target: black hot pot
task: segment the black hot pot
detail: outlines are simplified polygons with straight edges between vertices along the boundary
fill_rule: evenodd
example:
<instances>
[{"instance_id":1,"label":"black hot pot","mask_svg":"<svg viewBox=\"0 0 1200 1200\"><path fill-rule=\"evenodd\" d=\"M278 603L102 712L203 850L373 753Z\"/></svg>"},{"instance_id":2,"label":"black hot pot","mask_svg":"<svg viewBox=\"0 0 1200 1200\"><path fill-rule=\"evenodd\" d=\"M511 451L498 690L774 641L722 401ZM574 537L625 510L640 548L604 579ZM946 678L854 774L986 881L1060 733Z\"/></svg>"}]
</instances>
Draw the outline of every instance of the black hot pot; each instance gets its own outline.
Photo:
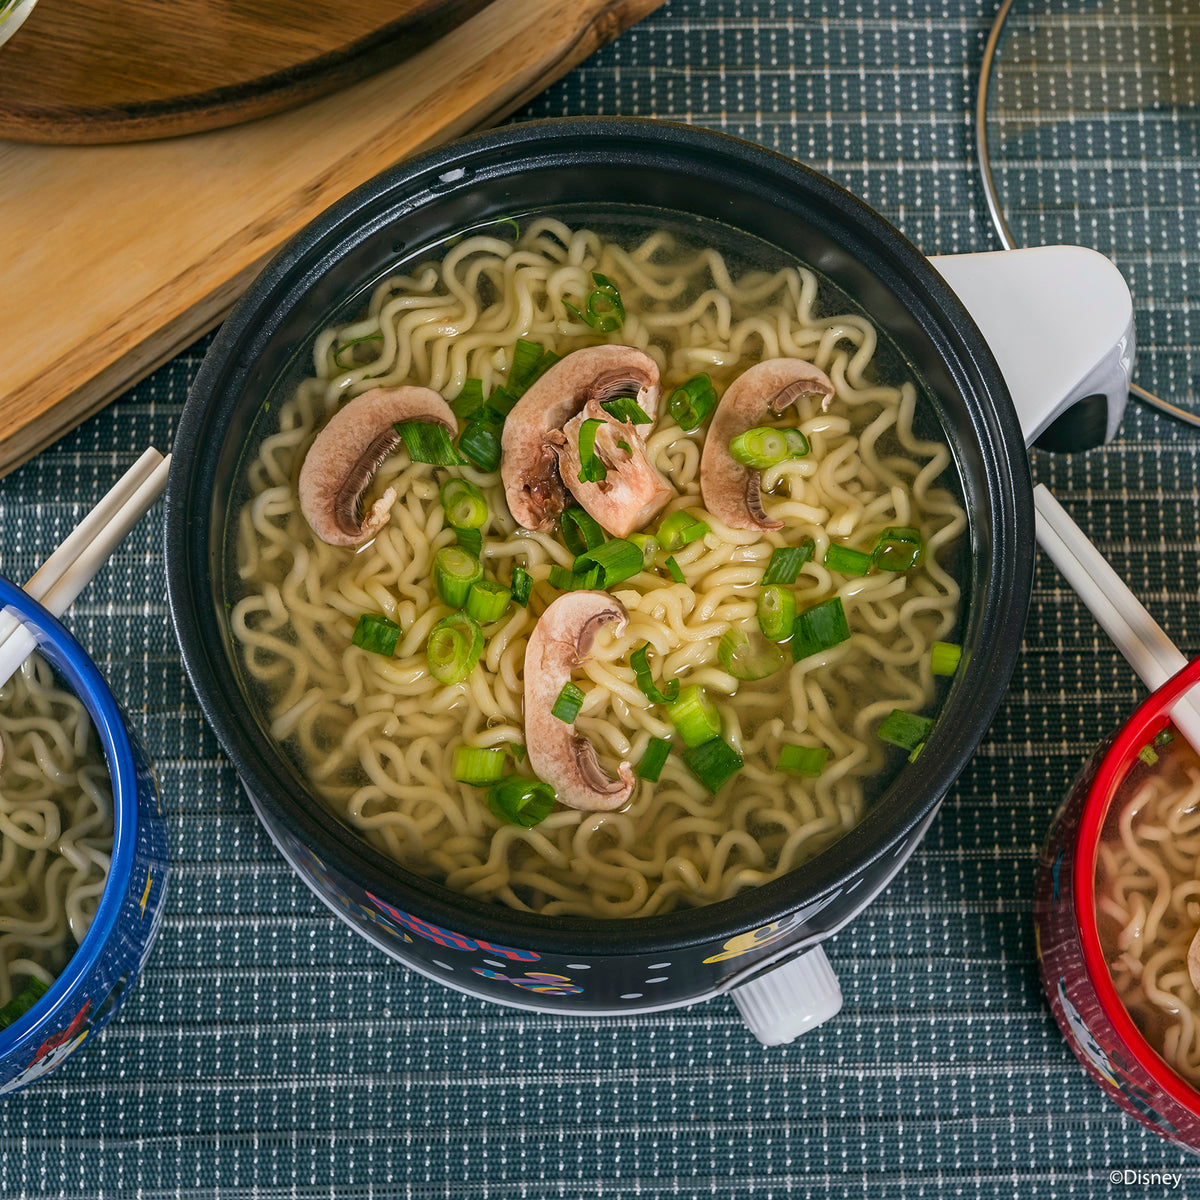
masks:
<instances>
[{"instance_id":1,"label":"black hot pot","mask_svg":"<svg viewBox=\"0 0 1200 1200\"><path fill-rule=\"evenodd\" d=\"M230 756L261 819L289 863L335 913L385 952L441 983L504 1004L568 1014L630 1013L670 1008L730 990L762 1041L783 1042L836 1010L841 997L818 943L862 909L904 864L987 729L1015 666L1032 581L1034 513L1024 434L995 355L943 273L870 208L831 181L780 155L733 138L685 126L639 120L579 119L512 126L470 138L403 163L346 197L299 234L264 270L218 333L200 369L179 426L166 502L166 561L170 607L184 662L207 719ZM623 205L701 227L708 221L758 239L811 266L871 316L920 378L952 449L971 522L963 663L917 767L905 768L854 830L813 860L777 881L708 907L621 921L535 917L457 894L404 870L366 844L306 792L303 782L260 725L243 693L225 608L231 482L265 430L264 396L335 310L390 269L462 230L517 213ZM1002 294L1003 284L986 284L983 296ZM1119 409L1099 430L1111 434Z\"/></svg>"}]
</instances>

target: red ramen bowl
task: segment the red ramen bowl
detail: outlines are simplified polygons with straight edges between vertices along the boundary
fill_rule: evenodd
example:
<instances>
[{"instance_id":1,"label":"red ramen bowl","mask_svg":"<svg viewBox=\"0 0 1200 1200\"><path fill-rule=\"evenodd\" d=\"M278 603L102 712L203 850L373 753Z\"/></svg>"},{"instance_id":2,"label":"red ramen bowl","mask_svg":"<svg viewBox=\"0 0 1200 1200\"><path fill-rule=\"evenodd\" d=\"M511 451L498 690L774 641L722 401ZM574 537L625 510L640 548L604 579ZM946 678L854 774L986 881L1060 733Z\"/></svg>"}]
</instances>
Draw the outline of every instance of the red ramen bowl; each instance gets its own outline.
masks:
<instances>
[{"instance_id":1,"label":"red ramen bowl","mask_svg":"<svg viewBox=\"0 0 1200 1200\"><path fill-rule=\"evenodd\" d=\"M1200 1154L1200 1075L1190 1054L1192 1023L1200 1025L1200 998L1186 971L1187 950L1200 925L1200 856L1189 853L1190 824L1200 825L1200 759L1169 719L1174 704L1200 680L1199 656L1144 702L1113 738L1093 755L1075 781L1049 833L1040 858L1034 903L1039 969L1051 1009L1070 1046L1094 1080L1131 1116L1173 1143Z\"/></svg>"}]
</instances>

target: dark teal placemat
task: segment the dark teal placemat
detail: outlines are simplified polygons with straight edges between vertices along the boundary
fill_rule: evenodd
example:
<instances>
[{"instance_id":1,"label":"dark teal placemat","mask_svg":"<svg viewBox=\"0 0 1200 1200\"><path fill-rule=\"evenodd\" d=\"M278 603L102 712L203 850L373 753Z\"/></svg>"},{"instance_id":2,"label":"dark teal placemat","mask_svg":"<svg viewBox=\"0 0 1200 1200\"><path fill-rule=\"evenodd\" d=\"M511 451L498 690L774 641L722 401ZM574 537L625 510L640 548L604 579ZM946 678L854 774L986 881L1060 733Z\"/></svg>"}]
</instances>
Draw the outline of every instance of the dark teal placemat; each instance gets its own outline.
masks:
<instances>
[{"instance_id":1,"label":"dark teal placemat","mask_svg":"<svg viewBox=\"0 0 1200 1200\"><path fill-rule=\"evenodd\" d=\"M68 623L96 656L143 732L162 775L176 865L165 926L144 974L113 1023L58 1073L0 1104L0 1196L207 1200L478 1197L500 1200L608 1197L1141 1197L1173 1194L1168 1187L1111 1182L1114 1171L1181 1171L1200 1188L1200 1168L1123 1115L1087 1080L1047 1014L1035 975L1030 911L1035 854L1059 798L1087 748L1144 692L1048 563L1041 565L1019 668L998 719L911 864L882 897L826 947L846 993L841 1016L788 1048L760 1048L726 1000L630 1020L542 1018L470 1000L402 969L335 922L284 865L258 825L183 679L165 607L159 513L156 509L72 610ZM958 0L811 0L807 4L674 0L535 101L522 116L592 113L653 115L703 124L763 142L828 173L876 206L929 253L994 248L971 155L975 74L995 6ZM1094 536L1185 649L1198 650L1196 435L1132 408L1116 444L1070 460L1035 454L1035 471ZM0 569L21 580L149 442L166 449L204 345L183 354L72 435L0 483Z\"/></svg>"}]
</instances>

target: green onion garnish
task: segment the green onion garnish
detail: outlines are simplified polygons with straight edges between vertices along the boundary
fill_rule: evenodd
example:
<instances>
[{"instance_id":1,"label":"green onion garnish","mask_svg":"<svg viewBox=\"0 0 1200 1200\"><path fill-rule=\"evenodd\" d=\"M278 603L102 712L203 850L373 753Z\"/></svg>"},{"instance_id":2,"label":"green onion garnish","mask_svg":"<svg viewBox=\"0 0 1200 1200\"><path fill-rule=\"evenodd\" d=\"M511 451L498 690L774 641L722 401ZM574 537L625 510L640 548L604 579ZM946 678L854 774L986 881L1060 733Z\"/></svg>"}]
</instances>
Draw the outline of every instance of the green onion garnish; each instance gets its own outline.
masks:
<instances>
[{"instance_id":1,"label":"green onion garnish","mask_svg":"<svg viewBox=\"0 0 1200 1200\"><path fill-rule=\"evenodd\" d=\"M453 754L452 772L454 780L473 786L487 786L502 778L505 764L505 752L503 748L478 748L463 745L456 747Z\"/></svg>"},{"instance_id":2,"label":"green onion garnish","mask_svg":"<svg viewBox=\"0 0 1200 1200\"><path fill-rule=\"evenodd\" d=\"M849 638L850 634L842 600L835 596L798 613L794 624L791 645L793 661L797 661L830 648Z\"/></svg>"},{"instance_id":3,"label":"green onion garnish","mask_svg":"<svg viewBox=\"0 0 1200 1200\"><path fill-rule=\"evenodd\" d=\"M751 681L765 678L775 673L785 664L786 656L782 648L765 639L758 630L732 627L722 636L718 646L718 656L724 669L737 680Z\"/></svg>"},{"instance_id":4,"label":"green onion garnish","mask_svg":"<svg viewBox=\"0 0 1200 1200\"><path fill-rule=\"evenodd\" d=\"M720 735L721 729L720 714L702 686L694 684L680 690L679 694L668 710L667 715L687 747L696 747Z\"/></svg>"},{"instance_id":5,"label":"green onion garnish","mask_svg":"<svg viewBox=\"0 0 1200 1200\"><path fill-rule=\"evenodd\" d=\"M600 403L600 408L619 421L636 425L653 423L653 418L648 414L630 397L621 396L608 401L604 401Z\"/></svg>"},{"instance_id":6,"label":"green onion garnish","mask_svg":"<svg viewBox=\"0 0 1200 1200\"><path fill-rule=\"evenodd\" d=\"M670 556L666 560L664 564L674 582L682 584L686 582L684 574L674 556Z\"/></svg>"},{"instance_id":7,"label":"green onion garnish","mask_svg":"<svg viewBox=\"0 0 1200 1200\"><path fill-rule=\"evenodd\" d=\"M1159 756L1150 744L1145 744L1139 751L1137 757L1148 766L1154 766L1158 761Z\"/></svg>"},{"instance_id":8,"label":"green onion garnish","mask_svg":"<svg viewBox=\"0 0 1200 1200\"><path fill-rule=\"evenodd\" d=\"M680 683L677 679L670 680L664 692L655 684L649 667L648 656L649 643L644 643L630 654L630 665L634 670L638 687L652 704L661 704L674 702L679 696Z\"/></svg>"},{"instance_id":9,"label":"green onion garnish","mask_svg":"<svg viewBox=\"0 0 1200 1200\"><path fill-rule=\"evenodd\" d=\"M551 711L553 716L568 724L572 724L577 717L585 698L584 692L575 684L569 681L563 685Z\"/></svg>"},{"instance_id":10,"label":"green onion garnish","mask_svg":"<svg viewBox=\"0 0 1200 1200\"><path fill-rule=\"evenodd\" d=\"M930 656L930 666L933 674L939 676L953 676L956 672L962 656L962 647L956 644L936 641L932 644Z\"/></svg>"},{"instance_id":11,"label":"green onion garnish","mask_svg":"<svg viewBox=\"0 0 1200 1200\"><path fill-rule=\"evenodd\" d=\"M576 575L585 572L596 566L600 567L601 573L598 587L608 589L616 584L637 574L643 569L643 555L641 550L630 541L623 539L612 539L576 557L572 569Z\"/></svg>"},{"instance_id":12,"label":"green onion garnish","mask_svg":"<svg viewBox=\"0 0 1200 1200\"><path fill-rule=\"evenodd\" d=\"M561 591L586 590L598 588L602 569L595 565L584 572L577 573L568 568L555 564L550 568L549 581L552 586Z\"/></svg>"},{"instance_id":13,"label":"green onion garnish","mask_svg":"<svg viewBox=\"0 0 1200 1200\"><path fill-rule=\"evenodd\" d=\"M524 744L516 743L509 743L507 747L509 753L511 753L515 761L521 762L525 759L527 752L527 748Z\"/></svg>"},{"instance_id":14,"label":"green onion garnish","mask_svg":"<svg viewBox=\"0 0 1200 1200\"><path fill-rule=\"evenodd\" d=\"M669 740L652 737L644 754L634 770L635 775L640 778L652 782L657 782L671 750L672 745Z\"/></svg>"},{"instance_id":15,"label":"green onion garnish","mask_svg":"<svg viewBox=\"0 0 1200 1200\"><path fill-rule=\"evenodd\" d=\"M356 364L342 361L342 354L356 346L373 341L383 341L383 335L376 333L362 336L341 344L334 353L333 358L334 365L341 370L351 370Z\"/></svg>"},{"instance_id":16,"label":"green onion garnish","mask_svg":"<svg viewBox=\"0 0 1200 1200\"><path fill-rule=\"evenodd\" d=\"M872 555L874 563L880 570L897 572L909 570L919 561L923 545L920 531L912 527L888 527L882 531L877 539Z\"/></svg>"},{"instance_id":17,"label":"green onion garnish","mask_svg":"<svg viewBox=\"0 0 1200 1200\"><path fill-rule=\"evenodd\" d=\"M6 1028L14 1023L35 1005L40 998L49 990L47 985L36 977L30 977L23 989L9 1000L0 1010L0 1029Z\"/></svg>"},{"instance_id":18,"label":"green onion garnish","mask_svg":"<svg viewBox=\"0 0 1200 1200\"><path fill-rule=\"evenodd\" d=\"M933 725L932 719L909 713L895 708L884 720L877 731L877 735L880 739L900 747L908 751L913 751L926 739Z\"/></svg>"},{"instance_id":19,"label":"green onion garnish","mask_svg":"<svg viewBox=\"0 0 1200 1200\"><path fill-rule=\"evenodd\" d=\"M670 514L660 523L656 535L661 546L669 552L674 552L709 533L709 524L699 520L685 510L679 510Z\"/></svg>"},{"instance_id":20,"label":"green onion garnish","mask_svg":"<svg viewBox=\"0 0 1200 1200\"><path fill-rule=\"evenodd\" d=\"M743 465L758 470L764 470L778 464L789 456L788 446L783 432L767 427L755 427L736 436L729 442L729 451L734 460Z\"/></svg>"},{"instance_id":21,"label":"green onion garnish","mask_svg":"<svg viewBox=\"0 0 1200 1200\"><path fill-rule=\"evenodd\" d=\"M560 517L560 529L563 541L569 551L577 556L600 545L605 539L604 531L595 519L583 509L578 507L564 509Z\"/></svg>"},{"instance_id":22,"label":"green onion garnish","mask_svg":"<svg viewBox=\"0 0 1200 1200\"><path fill-rule=\"evenodd\" d=\"M807 538L797 547L783 547L774 549L762 578L763 585L776 585L781 584L790 586L795 583L801 569L811 558L814 548L813 538Z\"/></svg>"},{"instance_id":23,"label":"green onion garnish","mask_svg":"<svg viewBox=\"0 0 1200 1200\"><path fill-rule=\"evenodd\" d=\"M463 478L452 478L444 482L440 490L440 499L449 525L456 528L478 528L486 522L488 515L487 503L481 490L468 480Z\"/></svg>"},{"instance_id":24,"label":"green onion garnish","mask_svg":"<svg viewBox=\"0 0 1200 1200\"><path fill-rule=\"evenodd\" d=\"M519 338L514 347L512 363L510 367L507 382L507 389L515 398L519 398L540 373L539 367L544 351L542 344Z\"/></svg>"},{"instance_id":25,"label":"green onion garnish","mask_svg":"<svg viewBox=\"0 0 1200 1200\"><path fill-rule=\"evenodd\" d=\"M468 421L458 439L459 453L481 470L491 473L498 469L501 459L501 438L502 420L485 406L478 415Z\"/></svg>"},{"instance_id":26,"label":"green onion garnish","mask_svg":"<svg viewBox=\"0 0 1200 1200\"><path fill-rule=\"evenodd\" d=\"M483 570L478 558L458 546L448 546L438 550L434 557L434 578L437 591L442 600L452 608L464 608L471 586L483 578Z\"/></svg>"},{"instance_id":27,"label":"green onion garnish","mask_svg":"<svg viewBox=\"0 0 1200 1200\"><path fill-rule=\"evenodd\" d=\"M464 680L478 662L484 647L484 636L478 624L464 612L455 612L439 621L430 633L427 644L427 662L433 678L444 684L453 684Z\"/></svg>"},{"instance_id":28,"label":"green onion garnish","mask_svg":"<svg viewBox=\"0 0 1200 1200\"><path fill-rule=\"evenodd\" d=\"M450 406L456 417L461 421L467 420L474 416L484 405L483 387L481 379L475 378L467 378L458 396L450 402Z\"/></svg>"},{"instance_id":29,"label":"green onion garnish","mask_svg":"<svg viewBox=\"0 0 1200 1200\"><path fill-rule=\"evenodd\" d=\"M1174 740L1174 736L1169 729L1164 728L1157 734L1153 740L1153 744L1157 747L1161 748L1171 744Z\"/></svg>"},{"instance_id":30,"label":"green onion garnish","mask_svg":"<svg viewBox=\"0 0 1200 1200\"><path fill-rule=\"evenodd\" d=\"M717 406L717 397L709 376L705 373L700 373L688 380L673 391L668 398L668 411L679 426L687 432L699 428Z\"/></svg>"},{"instance_id":31,"label":"green onion garnish","mask_svg":"<svg viewBox=\"0 0 1200 1200\"><path fill-rule=\"evenodd\" d=\"M592 279L596 287L587 298L583 313L572 304L564 302L564 306L592 328L600 332L609 332L620 329L624 323L625 313L618 289L608 278L597 272L592 272Z\"/></svg>"},{"instance_id":32,"label":"green onion garnish","mask_svg":"<svg viewBox=\"0 0 1200 1200\"><path fill-rule=\"evenodd\" d=\"M583 421L579 431L579 447L580 467L578 478L580 482L599 483L607 478L607 469L594 447L597 430L605 423L602 419L594 418Z\"/></svg>"},{"instance_id":33,"label":"green onion garnish","mask_svg":"<svg viewBox=\"0 0 1200 1200\"><path fill-rule=\"evenodd\" d=\"M456 537L457 545L465 552L479 559L482 549L482 531L477 528L455 528L454 532Z\"/></svg>"},{"instance_id":34,"label":"green onion garnish","mask_svg":"<svg viewBox=\"0 0 1200 1200\"><path fill-rule=\"evenodd\" d=\"M829 570L852 576L864 576L870 571L872 564L872 556L863 552L842 545L830 544L824 557L824 564Z\"/></svg>"},{"instance_id":35,"label":"green onion garnish","mask_svg":"<svg viewBox=\"0 0 1200 1200\"><path fill-rule=\"evenodd\" d=\"M642 553L643 568L648 569L653 565L660 549L658 541L653 535L642 533L631 533L626 540L636 546Z\"/></svg>"},{"instance_id":36,"label":"green onion garnish","mask_svg":"<svg viewBox=\"0 0 1200 1200\"><path fill-rule=\"evenodd\" d=\"M435 422L425 421L407 421L398 423L394 426L400 434L412 461L442 466L459 465L464 461L455 450L449 431L443 426Z\"/></svg>"},{"instance_id":37,"label":"green onion garnish","mask_svg":"<svg viewBox=\"0 0 1200 1200\"><path fill-rule=\"evenodd\" d=\"M509 607L511 594L508 588L497 582L486 580L479 580L471 585L466 599L465 612L482 625L492 624L501 619Z\"/></svg>"},{"instance_id":38,"label":"green onion garnish","mask_svg":"<svg viewBox=\"0 0 1200 1200\"><path fill-rule=\"evenodd\" d=\"M531 575L522 567L518 565L513 568L510 590L512 601L522 606L527 606L530 597L533 583Z\"/></svg>"},{"instance_id":39,"label":"green onion garnish","mask_svg":"<svg viewBox=\"0 0 1200 1200\"><path fill-rule=\"evenodd\" d=\"M794 595L785 587L778 585L772 585L762 589L757 606L757 616L759 627L763 635L772 642L782 642L792 635L796 612L796 603Z\"/></svg>"},{"instance_id":40,"label":"green onion garnish","mask_svg":"<svg viewBox=\"0 0 1200 1200\"><path fill-rule=\"evenodd\" d=\"M505 418L511 411L519 397L505 386L498 386L490 395L487 402L487 407L501 418Z\"/></svg>"},{"instance_id":41,"label":"green onion garnish","mask_svg":"<svg viewBox=\"0 0 1200 1200\"><path fill-rule=\"evenodd\" d=\"M487 800L490 811L502 821L528 828L535 826L547 817L553 809L555 802L555 791L544 782L513 775L500 780L489 789Z\"/></svg>"},{"instance_id":42,"label":"green onion garnish","mask_svg":"<svg viewBox=\"0 0 1200 1200\"><path fill-rule=\"evenodd\" d=\"M685 763L710 792L715 795L743 766L743 757L720 738L716 737L696 747L691 747L684 751L682 757Z\"/></svg>"},{"instance_id":43,"label":"green onion garnish","mask_svg":"<svg viewBox=\"0 0 1200 1200\"><path fill-rule=\"evenodd\" d=\"M362 613L358 619L352 639L353 644L365 650L387 656L392 656L402 633L400 626L382 614L370 613Z\"/></svg>"},{"instance_id":44,"label":"green onion garnish","mask_svg":"<svg viewBox=\"0 0 1200 1200\"><path fill-rule=\"evenodd\" d=\"M788 457L792 459L804 457L810 452L810 444L805 434L798 429L789 428L782 431L787 445Z\"/></svg>"},{"instance_id":45,"label":"green onion garnish","mask_svg":"<svg viewBox=\"0 0 1200 1200\"><path fill-rule=\"evenodd\" d=\"M816 778L822 773L829 754L828 748L804 746L796 744L784 744L780 750L775 769L782 772Z\"/></svg>"}]
</instances>

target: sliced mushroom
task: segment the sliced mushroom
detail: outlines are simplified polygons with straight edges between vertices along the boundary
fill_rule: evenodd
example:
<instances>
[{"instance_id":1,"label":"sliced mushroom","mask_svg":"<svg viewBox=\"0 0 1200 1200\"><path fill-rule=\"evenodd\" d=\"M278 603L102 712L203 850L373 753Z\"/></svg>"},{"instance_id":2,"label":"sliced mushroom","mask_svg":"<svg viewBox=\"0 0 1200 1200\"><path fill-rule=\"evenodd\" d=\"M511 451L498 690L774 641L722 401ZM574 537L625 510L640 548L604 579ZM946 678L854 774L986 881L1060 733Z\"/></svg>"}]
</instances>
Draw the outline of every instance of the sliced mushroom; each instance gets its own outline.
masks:
<instances>
[{"instance_id":1,"label":"sliced mushroom","mask_svg":"<svg viewBox=\"0 0 1200 1200\"><path fill-rule=\"evenodd\" d=\"M667 481L648 460L638 426L614 419L601 409L597 400L590 400L580 414L549 435L549 441L557 455L559 472L565 484L586 511L610 534L620 538L642 528L659 513L676 493ZM608 471L605 479L598 482L583 482L578 478L581 467L579 448L580 431L584 421L598 418L604 422L596 431L594 449Z\"/></svg>"},{"instance_id":2,"label":"sliced mushroom","mask_svg":"<svg viewBox=\"0 0 1200 1200\"><path fill-rule=\"evenodd\" d=\"M395 424L412 421L441 424L453 435L457 430L457 421L450 407L438 393L425 387L405 386L390 389L374 388L356 397L339 409L316 437L305 458L298 481L301 510L316 535L329 544L345 546L356 545L375 535L387 523L396 492L390 487L365 515L360 512L362 496L377 468L401 441Z\"/></svg>"},{"instance_id":3,"label":"sliced mushroom","mask_svg":"<svg viewBox=\"0 0 1200 1200\"><path fill-rule=\"evenodd\" d=\"M502 437L501 473L509 507L515 519L528 530L548 527L566 505L566 492L550 437L594 399L597 403L623 396L634 396L639 406L651 417L656 417L660 391L658 366L650 356L632 346L607 344L575 350L565 356L532 384L506 417Z\"/></svg>"},{"instance_id":4,"label":"sliced mushroom","mask_svg":"<svg viewBox=\"0 0 1200 1200\"><path fill-rule=\"evenodd\" d=\"M1200 993L1200 931L1198 931L1189 946L1186 959L1188 972L1192 983L1197 992Z\"/></svg>"},{"instance_id":5,"label":"sliced mushroom","mask_svg":"<svg viewBox=\"0 0 1200 1200\"><path fill-rule=\"evenodd\" d=\"M528 640L524 669L525 732L529 761L536 775L555 789L559 802L582 811L609 811L621 808L631 796L635 780L630 763L621 762L616 781L601 768L593 744L574 732L573 726L553 715L552 709L572 670L588 655L597 630L610 622L618 622L617 633L623 632L628 618L624 606L606 592L581 590L562 594L545 609Z\"/></svg>"},{"instance_id":6,"label":"sliced mushroom","mask_svg":"<svg viewBox=\"0 0 1200 1200\"><path fill-rule=\"evenodd\" d=\"M768 520L761 503L761 473L737 462L729 451L731 439L775 417L804 395L822 396L822 410L827 409L835 391L832 383L822 371L803 359L768 359L748 369L731 383L719 403L706 436L700 470L701 489L706 509L730 528L768 530L782 528L782 522Z\"/></svg>"}]
</instances>

